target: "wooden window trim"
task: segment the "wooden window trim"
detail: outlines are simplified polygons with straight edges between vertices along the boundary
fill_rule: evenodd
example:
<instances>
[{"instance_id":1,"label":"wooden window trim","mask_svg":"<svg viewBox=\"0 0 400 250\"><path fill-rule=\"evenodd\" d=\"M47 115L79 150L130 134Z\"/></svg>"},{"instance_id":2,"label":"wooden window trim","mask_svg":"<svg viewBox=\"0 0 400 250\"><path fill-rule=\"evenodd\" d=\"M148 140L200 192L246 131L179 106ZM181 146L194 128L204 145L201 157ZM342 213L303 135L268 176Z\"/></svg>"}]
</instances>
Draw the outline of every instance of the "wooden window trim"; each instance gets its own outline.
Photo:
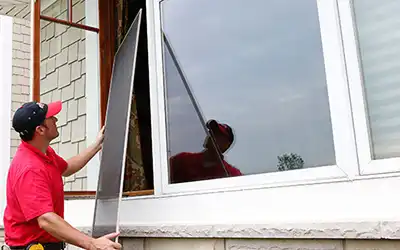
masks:
<instances>
[{"instance_id":1,"label":"wooden window trim","mask_svg":"<svg viewBox=\"0 0 400 250\"><path fill-rule=\"evenodd\" d=\"M40 101L40 44L40 12L41 0L37 0L34 2L33 25L33 60L33 78L32 95L33 101Z\"/></svg>"},{"instance_id":2,"label":"wooden window trim","mask_svg":"<svg viewBox=\"0 0 400 250\"><path fill-rule=\"evenodd\" d=\"M73 197L82 198L94 198L96 195L96 191L65 191L64 194L65 197L69 198ZM123 192L122 196L125 197L134 197L141 196L154 195L154 190L140 190L142 191L137 191Z\"/></svg>"},{"instance_id":3,"label":"wooden window trim","mask_svg":"<svg viewBox=\"0 0 400 250\"><path fill-rule=\"evenodd\" d=\"M100 68L100 98L101 126L105 124L105 119L112 72L113 63L115 52L115 29L114 25L109 25L116 23L114 11L116 6L116 0L103 1L99 0L99 28L96 28L72 22L72 1L69 0L70 8L68 19L68 21L42 15L41 14L41 0L37 0L34 2L33 35L33 76L32 97L33 101L40 101L40 49L41 41L40 37L41 33L40 26L40 20L44 20L74 27L99 33L99 44ZM67 197L95 197L97 191L64 191L64 195ZM140 191L124 192L122 196L129 197L148 195L153 195L155 190L142 190Z\"/></svg>"},{"instance_id":4,"label":"wooden window trim","mask_svg":"<svg viewBox=\"0 0 400 250\"><path fill-rule=\"evenodd\" d=\"M100 65L100 99L101 121L101 127L105 124L106 111L107 109L108 95L110 87L111 78L115 52L115 28L113 24L115 23L115 16L114 12L116 7L116 1L114 0L103 1L99 0L99 33Z\"/></svg>"},{"instance_id":5,"label":"wooden window trim","mask_svg":"<svg viewBox=\"0 0 400 250\"><path fill-rule=\"evenodd\" d=\"M43 20L56 23L73 27L84 30L91 31L99 33L99 28L97 28L81 24L76 23L69 21L59 19L43 15L40 15L40 19Z\"/></svg>"}]
</instances>

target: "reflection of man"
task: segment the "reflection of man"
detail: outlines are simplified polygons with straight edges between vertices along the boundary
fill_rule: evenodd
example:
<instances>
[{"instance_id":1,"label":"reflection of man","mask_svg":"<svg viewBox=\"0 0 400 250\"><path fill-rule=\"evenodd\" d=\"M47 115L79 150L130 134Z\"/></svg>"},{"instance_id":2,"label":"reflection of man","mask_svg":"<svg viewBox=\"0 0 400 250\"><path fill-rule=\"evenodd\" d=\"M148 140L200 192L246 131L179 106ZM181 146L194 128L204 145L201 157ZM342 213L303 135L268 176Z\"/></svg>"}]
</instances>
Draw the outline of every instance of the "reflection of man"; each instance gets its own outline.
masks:
<instances>
[{"instance_id":1,"label":"reflection of man","mask_svg":"<svg viewBox=\"0 0 400 250\"><path fill-rule=\"evenodd\" d=\"M226 173L221 163L222 161L229 176L238 176L242 175L240 171L225 161L223 155L231 146L234 140L234 135L231 128L225 124L220 124L213 120L207 121L207 127L214 136L216 144L220 151L220 154L216 151L211 138L209 136L205 139L204 146L205 149L201 152L193 153L184 152L171 157L170 162L170 174L171 182L174 183L196 181L210 179L226 177Z\"/></svg>"}]
</instances>

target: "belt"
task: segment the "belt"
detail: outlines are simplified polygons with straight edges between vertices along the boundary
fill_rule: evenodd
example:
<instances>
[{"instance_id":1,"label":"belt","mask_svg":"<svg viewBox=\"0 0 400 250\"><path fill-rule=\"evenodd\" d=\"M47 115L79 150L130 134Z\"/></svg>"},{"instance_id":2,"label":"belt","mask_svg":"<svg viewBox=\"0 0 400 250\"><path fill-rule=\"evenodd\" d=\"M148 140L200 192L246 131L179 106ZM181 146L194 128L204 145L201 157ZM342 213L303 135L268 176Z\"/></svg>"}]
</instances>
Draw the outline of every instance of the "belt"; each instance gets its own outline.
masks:
<instances>
[{"instance_id":1,"label":"belt","mask_svg":"<svg viewBox=\"0 0 400 250\"><path fill-rule=\"evenodd\" d=\"M12 250L64 250L65 248L66 247L64 242L58 242L56 243L36 243L30 244L26 246L10 246L8 247Z\"/></svg>"}]
</instances>

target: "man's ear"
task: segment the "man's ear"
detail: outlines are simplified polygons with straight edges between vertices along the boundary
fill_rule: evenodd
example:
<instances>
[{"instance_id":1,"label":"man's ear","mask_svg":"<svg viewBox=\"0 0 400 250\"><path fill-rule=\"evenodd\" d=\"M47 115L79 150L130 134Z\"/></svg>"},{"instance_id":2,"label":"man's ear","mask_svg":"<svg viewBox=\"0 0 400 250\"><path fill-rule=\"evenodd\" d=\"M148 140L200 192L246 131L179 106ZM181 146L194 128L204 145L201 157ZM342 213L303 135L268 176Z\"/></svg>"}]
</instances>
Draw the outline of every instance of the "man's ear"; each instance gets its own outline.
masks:
<instances>
[{"instance_id":1,"label":"man's ear","mask_svg":"<svg viewBox=\"0 0 400 250\"><path fill-rule=\"evenodd\" d=\"M35 132L41 135L45 134L44 133L44 129L43 126L37 126L35 130Z\"/></svg>"}]
</instances>

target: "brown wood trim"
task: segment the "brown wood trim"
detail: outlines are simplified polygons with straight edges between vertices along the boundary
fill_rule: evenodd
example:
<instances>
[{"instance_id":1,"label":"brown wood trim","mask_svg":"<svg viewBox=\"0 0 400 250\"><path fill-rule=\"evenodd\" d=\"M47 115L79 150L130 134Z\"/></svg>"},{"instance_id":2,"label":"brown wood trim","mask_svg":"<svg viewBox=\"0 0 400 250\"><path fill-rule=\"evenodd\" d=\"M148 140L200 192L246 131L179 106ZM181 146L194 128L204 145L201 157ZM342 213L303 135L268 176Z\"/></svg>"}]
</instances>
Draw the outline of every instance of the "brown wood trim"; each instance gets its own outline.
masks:
<instances>
[{"instance_id":1,"label":"brown wood trim","mask_svg":"<svg viewBox=\"0 0 400 250\"><path fill-rule=\"evenodd\" d=\"M96 191L64 191L64 196L94 196L96 195Z\"/></svg>"},{"instance_id":2,"label":"brown wood trim","mask_svg":"<svg viewBox=\"0 0 400 250\"><path fill-rule=\"evenodd\" d=\"M105 120L107 107L108 97L112 72L114 58L115 52L115 16L114 12L116 7L116 0L109 0L105 1L99 0L99 39L100 71L100 102L101 122L101 126L105 125Z\"/></svg>"},{"instance_id":3,"label":"brown wood trim","mask_svg":"<svg viewBox=\"0 0 400 250\"><path fill-rule=\"evenodd\" d=\"M33 81L32 92L33 101L35 101L39 102L40 100L40 50L41 40L40 33L41 35L40 28L40 0L36 0L34 3L33 24L33 53Z\"/></svg>"},{"instance_id":4,"label":"brown wood trim","mask_svg":"<svg viewBox=\"0 0 400 250\"><path fill-rule=\"evenodd\" d=\"M123 192L123 196L128 197L141 196L150 195L154 195L154 190L140 190L142 191L137 191Z\"/></svg>"},{"instance_id":5,"label":"brown wood trim","mask_svg":"<svg viewBox=\"0 0 400 250\"><path fill-rule=\"evenodd\" d=\"M95 197L96 195L96 191L64 191L64 196L68 197L73 196L77 197L86 196L90 196ZM154 195L154 190L143 190L139 191L135 191L123 192L123 197L133 197L137 196Z\"/></svg>"},{"instance_id":6,"label":"brown wood trim","mask_svg":"<svg viewBox=\"0 0 400 250\"><path fill-rule=\"evenodd\" d=\"M72 24L73 18L73 7L72 0L67 0L68 2L69 9L68 14L68 18L70 23L71 22Z\"/></svg>"},{"instance_id":7,"label":"brown wood trim","mask_svg":"<svg viewBox=\"0 0 400 250\"><path fill-rule=\"evenodd\" d=\"M45 20L47 21L56 23L73 27L89 31L97 32L97 33L99 32L99 28L97 28L81 24L76 23L69 21L59 19L43 15L40 15L40 19Z\"/></svg>"}]
</instances>

